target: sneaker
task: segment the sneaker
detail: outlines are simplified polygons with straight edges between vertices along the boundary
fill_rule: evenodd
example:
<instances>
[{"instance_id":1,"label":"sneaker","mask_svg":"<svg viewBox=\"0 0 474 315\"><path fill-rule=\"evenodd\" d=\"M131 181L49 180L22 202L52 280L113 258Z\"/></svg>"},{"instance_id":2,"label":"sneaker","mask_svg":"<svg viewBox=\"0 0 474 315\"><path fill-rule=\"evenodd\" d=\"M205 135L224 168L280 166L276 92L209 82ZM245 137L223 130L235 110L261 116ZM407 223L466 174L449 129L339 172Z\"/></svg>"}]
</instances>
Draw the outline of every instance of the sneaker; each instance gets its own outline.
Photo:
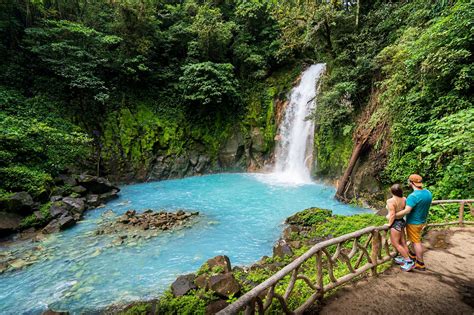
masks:
<instances>
[{"instance_id":1,"label":"sneaker","mask_svg":"<svg viewBox=\"0 0 474 315\"><path fill-rule=\"evenodd\" d=\"M412 261L404 261L404 263L405 264L401 265L401 270L406 271L406 272L411 271L414 267L415 269L415 262L411 260Z\"/></svg>"},{"instance_id":2,"label":"sneaker","mask_svg":"<svg viewBox=\"0 0 474 315\"><path fill-rule=\"evenodd\" d=\"M426 267L424 263L422 262L416 261L415 265L415 269L418 270L422 271L426 271Z\"/></svg>"},{"instance_id":3,"label":"sneaker","mask_svg":"<svg viewBox=\"0 0 474 315\"><path fill-rule=\"evenodd\" d=\"M412 260L416 260L416 254L411 252L410 250L409 252L409 256Z\"/></svg>"},{"instance_id":4,"label":"sneaker","mask_svg":"<svg viewBox=\"0 0 474 315\"><path fill-rule=\"evenodd\" d=\"M394 258L394 262L399 265L403 265L405 263L405 259L401 256L398 256Z\"/></svg>"}]
</instances>

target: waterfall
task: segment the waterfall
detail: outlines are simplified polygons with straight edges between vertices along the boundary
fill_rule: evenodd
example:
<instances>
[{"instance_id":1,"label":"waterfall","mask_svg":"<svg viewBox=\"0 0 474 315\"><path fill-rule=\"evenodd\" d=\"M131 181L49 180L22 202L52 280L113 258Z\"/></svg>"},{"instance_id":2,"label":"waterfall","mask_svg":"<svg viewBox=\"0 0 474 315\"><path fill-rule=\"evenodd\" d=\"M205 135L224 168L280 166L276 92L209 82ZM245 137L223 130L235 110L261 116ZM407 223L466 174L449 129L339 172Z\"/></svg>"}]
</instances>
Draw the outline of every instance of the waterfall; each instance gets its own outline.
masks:
<instances>
[{"instance_id":1,"label":"waterfall","mask_svg":"<svg viewBox=\"0 0 474 315\"><path fill-rule=\"evenodd\" d=\"M283 119L279 128L279 142L276 149L275 156L275 166L273 171L274 177L277 181L281 182L297 184L311 183L311 179L310 174L311 170L313 147L314 127L314 123L311 119L307 119L308 115L312 112L316 105L315 99L317 91L317 85L320 77L323 73L325 69L325 64L316 64L311 66L303 73L299 84L291 90L289 97L289 103L286 108Z\"/></svg>"}]
</instances>

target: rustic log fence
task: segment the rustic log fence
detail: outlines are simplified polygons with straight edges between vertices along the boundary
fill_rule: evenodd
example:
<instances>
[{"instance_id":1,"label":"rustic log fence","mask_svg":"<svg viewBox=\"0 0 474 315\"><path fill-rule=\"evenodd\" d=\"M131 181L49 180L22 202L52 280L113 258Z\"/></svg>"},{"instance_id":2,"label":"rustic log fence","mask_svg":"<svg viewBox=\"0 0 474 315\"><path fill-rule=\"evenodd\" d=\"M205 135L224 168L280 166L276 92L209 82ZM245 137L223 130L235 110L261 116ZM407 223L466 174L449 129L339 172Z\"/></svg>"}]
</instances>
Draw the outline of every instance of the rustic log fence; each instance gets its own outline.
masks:
<instances>
[{"instance_id":1,"label":"rustic log fence","mask_svg":"<svg viewBox=\"0 0 474 315\"><path fill-rule=\"evenodd\" d=\"M234 314L244 311L246 315L258 313L263 314L275 311L287 314L301 314L316 302L321 300L327 292L345 283L370 271L372 276L377 276L377 267L389 261L396 255L396 251L391 247L389 227L387 225L378 227L371 226L360 230L318 243L265 281L258 285L221 311L217 315ZM471 214L474 216L473 199L468 200L439 200L433 201L432 205L459 204L458 221L428 224L427 227L474 224L474 221L464 221L465 204L469 207ZM293 305L292 294L299 294L297 287L301 288L303 284L313 293L300 305ZM335 275L337 265L343 265L344 274Z\"/></svg>"}]
</instances>

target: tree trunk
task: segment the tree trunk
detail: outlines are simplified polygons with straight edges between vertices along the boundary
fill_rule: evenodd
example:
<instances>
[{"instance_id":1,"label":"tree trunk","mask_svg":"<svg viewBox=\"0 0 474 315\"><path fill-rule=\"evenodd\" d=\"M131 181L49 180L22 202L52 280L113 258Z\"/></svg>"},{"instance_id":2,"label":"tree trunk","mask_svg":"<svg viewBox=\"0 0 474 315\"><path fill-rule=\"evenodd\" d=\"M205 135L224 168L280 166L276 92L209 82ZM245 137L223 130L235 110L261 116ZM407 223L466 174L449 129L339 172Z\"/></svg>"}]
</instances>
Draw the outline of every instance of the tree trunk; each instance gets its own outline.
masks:
<instances>
[{"instance_id":1,"label":"tree trunk","mask_svg":"<svg viewBox=\"0 0 474 315\"><path fill-rule=\"evenodd\" d=\"M339 200L344 201L345 201L346 197L345 199L344 193L348 184L349 180L349 178L353 170L355 165L364 149L366 144L366 138L362 141L357 143L352 152L348 167L346 169L338 185L335 197Z\"/></svg>"},{"instance_id":2,"label":"tree trunk","mask_svg":"<svg viewBox=\"0 0 474 315\"><path fill-rule=\"evenodd\" d=\"M360 0L357 0L356 15L356 23L355 21L356 28L359 24L359 20L360 8Z\"/></svg>"}]
</instances>

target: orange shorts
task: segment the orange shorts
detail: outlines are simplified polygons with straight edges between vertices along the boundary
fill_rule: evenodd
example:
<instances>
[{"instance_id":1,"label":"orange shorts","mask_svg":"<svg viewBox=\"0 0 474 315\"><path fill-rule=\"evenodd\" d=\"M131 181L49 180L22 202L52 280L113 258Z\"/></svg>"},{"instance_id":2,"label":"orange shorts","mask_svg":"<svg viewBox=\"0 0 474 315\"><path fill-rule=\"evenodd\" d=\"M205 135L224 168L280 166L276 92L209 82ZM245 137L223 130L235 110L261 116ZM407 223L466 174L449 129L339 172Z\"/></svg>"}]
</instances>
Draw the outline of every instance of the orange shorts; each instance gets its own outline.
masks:
<instances>
[{"instance_id":1,"label":"orange shorts","mask_svg":"<svg viewBox=\"0 0 474 315\"><path fill-rule=\"evenodd\" d=\"M408 240L413 243L421 243L421 233L425 225L423 224L407 224L406 228L407 236Z\"/></svg>"}]
</instances>

